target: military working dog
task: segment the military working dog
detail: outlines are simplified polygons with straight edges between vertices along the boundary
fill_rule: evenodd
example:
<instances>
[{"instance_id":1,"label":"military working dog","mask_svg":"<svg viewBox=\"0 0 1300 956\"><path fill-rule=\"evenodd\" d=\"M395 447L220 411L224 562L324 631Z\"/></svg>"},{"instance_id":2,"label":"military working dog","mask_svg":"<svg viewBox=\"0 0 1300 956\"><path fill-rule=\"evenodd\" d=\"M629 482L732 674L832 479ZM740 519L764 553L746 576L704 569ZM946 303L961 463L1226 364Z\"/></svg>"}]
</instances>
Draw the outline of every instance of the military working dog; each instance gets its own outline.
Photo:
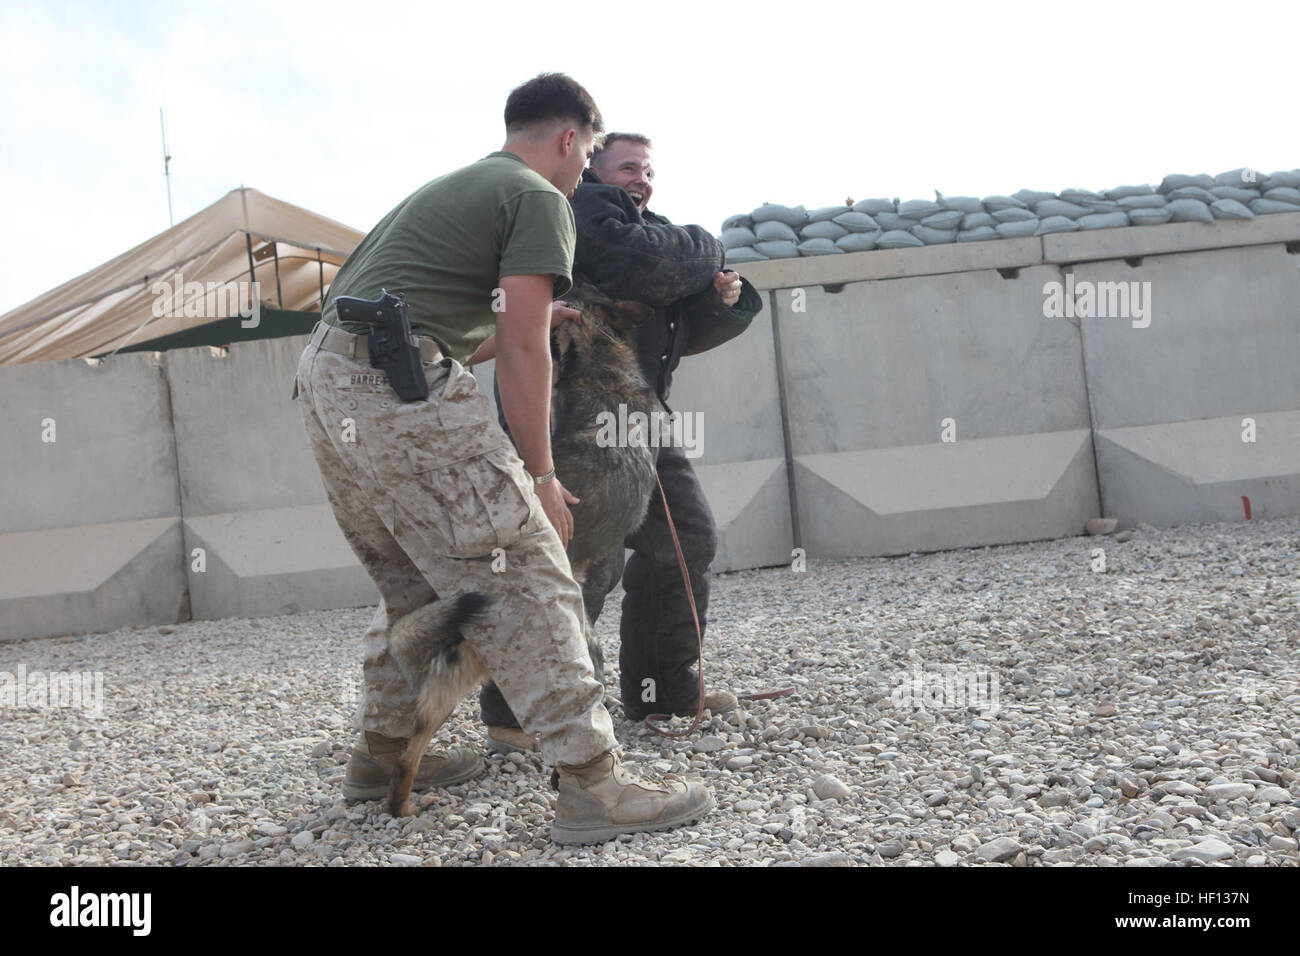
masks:
<instances>
[{"instance_id":1,"label":"military working dog","mask_svg":"<svg viewBox=\"0 0 1300 956\"><path fill-rule=\"evenodd\" d=\"M655 483L656 443L642 432L621 445L600 440L602 413L617 415L623 405L630 420L635 412L654 422L663 407L640 373L631 341L638 324L653 315L653 310L638 303L609 301L591 286L580 286L570 298L583 314L580 322L565 322L552 333L553 374L551 440L555 471L580 503L572 506L575 530L567 550L575 579L581 585L591 564L603 560L643 523ZM461 698L491 678L479 657L464 639L460 629L488 606L490 596L476 591L430 603L398 619L389 630L389 654L418 697L415 727L407 748L395 768L387 800L388 811L396 817L415 813L409 797L419 761L433 736ZM595 663L601 658L584 611L584 632Z\"/></svg>"}]
</instances>

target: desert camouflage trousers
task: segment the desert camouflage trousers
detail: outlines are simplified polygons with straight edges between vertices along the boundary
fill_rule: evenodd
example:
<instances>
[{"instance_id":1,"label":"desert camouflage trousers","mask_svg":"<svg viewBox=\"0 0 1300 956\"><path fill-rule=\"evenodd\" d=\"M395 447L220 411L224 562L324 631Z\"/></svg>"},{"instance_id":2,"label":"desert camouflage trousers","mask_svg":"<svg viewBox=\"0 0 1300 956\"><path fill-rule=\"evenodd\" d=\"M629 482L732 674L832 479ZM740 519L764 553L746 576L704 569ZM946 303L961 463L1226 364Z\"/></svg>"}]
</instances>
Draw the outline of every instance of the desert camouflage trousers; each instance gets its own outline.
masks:
<instances>
[{"instance_id":1,"label":"desert camouflage trousers","mask_svg":"<svg viewBox=\"0 0 1300 956\"><path fill-rule=\"evenodd\" d=\"M541 735L542 753L550 763L582 764L617 745L583 637L582 597L559 539L545 515L531 481L471 374L451 358L423 365L430 391L427 400L405 403L396 397L383 372L351 356L320 348L322 328L319 324L298 365L296 392L313 452L338 525L380 591L381 603L364 640L362 728L393 737L408 737L413 727L414 695L388 657L388 623L431 600L479 590L492 598L487 611L461 632L483 661L525 730Z\"/></svg>"}]
</instances>

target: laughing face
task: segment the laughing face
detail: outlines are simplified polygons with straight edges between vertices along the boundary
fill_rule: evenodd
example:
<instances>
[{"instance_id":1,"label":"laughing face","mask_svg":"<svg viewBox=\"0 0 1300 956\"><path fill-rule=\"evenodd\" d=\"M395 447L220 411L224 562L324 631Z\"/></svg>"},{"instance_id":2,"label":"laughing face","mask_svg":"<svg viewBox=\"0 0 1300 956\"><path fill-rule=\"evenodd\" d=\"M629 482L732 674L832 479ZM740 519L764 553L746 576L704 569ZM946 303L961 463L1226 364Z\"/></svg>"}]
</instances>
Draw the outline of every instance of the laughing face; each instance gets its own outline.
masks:
<instances>
[{"instance_id":1,"label":"laughing face","mask_svg":"<svg viewBox=\"0 0 1300 956\"><path fill-rule=\"evenodd\" d=\"M593 168L603 183L620 187L629 193L641 213L645 211L653 190L652 183L654 176L651 151L647 146L628 140L617 140L599 155Z\"/></svg>"}]
</instances>

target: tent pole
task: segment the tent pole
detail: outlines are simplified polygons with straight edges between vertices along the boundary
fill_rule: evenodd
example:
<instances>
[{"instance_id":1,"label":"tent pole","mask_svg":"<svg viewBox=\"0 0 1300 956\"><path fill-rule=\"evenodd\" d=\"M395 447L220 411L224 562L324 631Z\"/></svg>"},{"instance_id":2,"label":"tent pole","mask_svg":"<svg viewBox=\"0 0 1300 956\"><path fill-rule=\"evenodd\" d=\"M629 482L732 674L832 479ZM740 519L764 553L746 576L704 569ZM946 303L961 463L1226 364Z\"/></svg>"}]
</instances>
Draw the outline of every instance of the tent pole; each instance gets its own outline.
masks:
<instances>
[{"instance_id":1,"label":"tent pole","mask_svg":"<svg viewBox=\"0 0 1300 956\"><path fill-rule=\"evenodd\" d=\"M278 253L278 242L273 242L272 246L273 250L274 264L277 289L277 296L279 304L279 309L284 310L281 286Z\"/></svg>"},{"instance_id":2,"label":"tent pole","mask_svg":"<svg viewBox=\"0 0 1300 956\"><path fill-rule=\"evenodd\" d=\"M323 264L320 247L318 247L317 252L319 279L320 298L318 308L323 313L324 301Z\"/></svg>"},{"instance_id":3,"label":"tent pole","mask_svg":"<svg viewBox=\"0 0 1300 956\"><path fill-rule=\"evenodd\" d=\"M251 233L245 231L246 245L250 275L250 298L256 298L257 292L253 286L255 280L255 268L251 242ZM255 307L255 303L250 300L250 310Z\"/></svg>"}]
</instances>

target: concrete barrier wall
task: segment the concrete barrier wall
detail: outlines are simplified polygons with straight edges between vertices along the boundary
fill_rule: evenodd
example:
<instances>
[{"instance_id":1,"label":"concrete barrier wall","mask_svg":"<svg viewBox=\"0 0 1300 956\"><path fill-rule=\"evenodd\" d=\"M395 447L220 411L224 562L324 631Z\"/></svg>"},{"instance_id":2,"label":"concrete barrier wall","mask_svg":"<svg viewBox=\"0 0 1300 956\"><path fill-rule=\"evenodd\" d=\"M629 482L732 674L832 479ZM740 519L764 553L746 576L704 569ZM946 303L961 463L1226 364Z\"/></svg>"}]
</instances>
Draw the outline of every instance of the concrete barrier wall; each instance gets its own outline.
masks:
<instances>
[{"instance_id":1,"label":"concrete barrier wall","mask_svg":"<svg viewBox=\"0 0 1300 956\"><path fill-rule=\"evenodd\" d=\"M799 542L828 554L871 554L1038 537L1043 526L1073 521L1093 495L1100 495L1100 512L1125 526L1230 520L1300 513L1300 299L1300 214L1279 214L1247 222L1186 223L745 264L737 270L776 297L794 446ZM1095 315L1048 319L1044 314L1045 283L1137 283L1151 293L1151 324L1135 329L1132 319ZM916 432L932 427L941 408L957 425L956 444L907 444ZM1075 325L1082 382L1058 352L1061 321ZM1086 425L1060 428L1062 408L1077 407L1081 387L1088 404ZM980 273L1025 286L1017 295L967 281ZM1086 427L1091 441L1068 466L1054 467L1075 447L1068 433ZM882 308L898 322L896 335L879 336L871 313ZM878 390L853 378L854 365L887 376ZM990 430L1002 433L1002 447L962 444ZM896 537L876 510L908 516ZM965 327L974 315L1018 333ZM803 316L792 312L793 290L802 288L809 304ZM839 345L799 342L800 331L814 339L823 333L839 336ZM999 484L1008 490L1003 504L985 498ZM1042 471L1006 473L1018 460ZM1063 446L1031 451L1028 442L1051 442ZM1096 478L1088 480L1088 462L1095 456ZM1037 492L1045 505L1028 507Z\"/></svg>"},{"instance_id":2,"label":"concrete barrier wall","mask_svg":"<svg viewBox=\"0 0 1300 956\"><path fill-rule=\"evenodd\" d=\"M1081 319L1101 490L1106 512L1126 526L1140 521L1163 525L1286 515L1300 512L1300 377L1295 368L1300 351L1300 215L1268 215L1249 222L1189 223L1043 237L1043 259L1076 273L1076 280L1150 282L1152 322L1145 328L1105 318Z\"/></svg>"},{"instance_id":3,"label":"concrete barrier wall","mask_svg":"<svg viewBox=\"0 0 1300 956\"><path fill-rule=\"evenodd\" d=\"M73 360L6 367L0 375L0 437L4 476L0 507L0 640L99 631L137 623L169 623L189 616L181 557L182 542L175 449L168 389L161 358L152 353L123 355L101 363Z\"/></svg>"},{"instance_id":4,"label":"concrete barrier wall","mask_svg":"<svg viewBox=\"0 0 1300 956\"><path fill-rule=\"evenodd\" d=\"M1258 518L1296 513L1300 509L1300 259L1278 244L1146 257L1132 266L1121 260L1075 265L1076 282L1143 282L1150 295L1150 325L1136 328L1123 318L1081 318L1093 413L1100 481L1107 512L1128 525L1137 521L1163 525L1245 518L1248 508Z\"/></svg>"},{"instance_id":5,"label":"concrete barrier wall","mask_svg":"<svg viewBox=\"0 0 1300 956\"><path fill-rule=\"evenodd\" d=\"M227 352L206 347L167 352L167 374L171 384L191 604L193 617L257 616L375 603L379 595L337 526L306 438L300 410L290 395L305 336L233 344Z\"/></svg>"},{"instance_id":6,"label":"concrete barrier wall","mask_svg":"<svg viewBox=\"0 0 1300 956\"><path fill-rule=\"evenodd\" d=\"M800 541L811 557L885 554L1055 537L1076 533L1099 509L1079 332L1070 322L1043 318L1041 287L1057 270L1038 265L1007 279L995 270L851 283L833 294L821 287L774 292L785 365Z\"/></svg>"},{"instance_id":7,"label":"concrete barrier wall","mask_svg":"<svg viewBox=\"0 0 1300 956\"><path fill-rule=\"evenodd\" d=\"M1300 255L1300 213L1245 222L1189 223L743 264L737 268L764 292L768 306L744 337L681 364L670 403L677 410L703 413L706 431L697 467L721 529L716 571L789 562L791 546L805 547L809 557L883 554L1071 535L1097 514L1158 524L1246 518L1245 497L1255 518L1300 513ZM0 509L0 638L105 630L122 625L370 603L375 591L336 529L289 390L303 338L239 344L223 355L207 349L116 356L95 367L77 360L0 369L5 481ZM1044 316L1045 284L1150 282L1150 324L1138 329L1126 317ZM40 441L44 418L55 419L56 442ZM491 394L491 369L480 369L481 387ZM203 549L205 571L194 570L195 548Z\"/></svg>"},{"instance_id":8,"label":"concrete barrier wall","mask_svg":"<svg viewBox=\"0 0 1300 956\"><path fill-rule=\"evenodd\" d=\"M774 334L770 307L764 309L742 335L715 349L683 360L675 376L668 404L675 412L697 413L704 426L701 456L692 462L712 509L718 530L718 548L712 567L715 572L790 563L794 542Z\"/></svg>"}]
</instances>

